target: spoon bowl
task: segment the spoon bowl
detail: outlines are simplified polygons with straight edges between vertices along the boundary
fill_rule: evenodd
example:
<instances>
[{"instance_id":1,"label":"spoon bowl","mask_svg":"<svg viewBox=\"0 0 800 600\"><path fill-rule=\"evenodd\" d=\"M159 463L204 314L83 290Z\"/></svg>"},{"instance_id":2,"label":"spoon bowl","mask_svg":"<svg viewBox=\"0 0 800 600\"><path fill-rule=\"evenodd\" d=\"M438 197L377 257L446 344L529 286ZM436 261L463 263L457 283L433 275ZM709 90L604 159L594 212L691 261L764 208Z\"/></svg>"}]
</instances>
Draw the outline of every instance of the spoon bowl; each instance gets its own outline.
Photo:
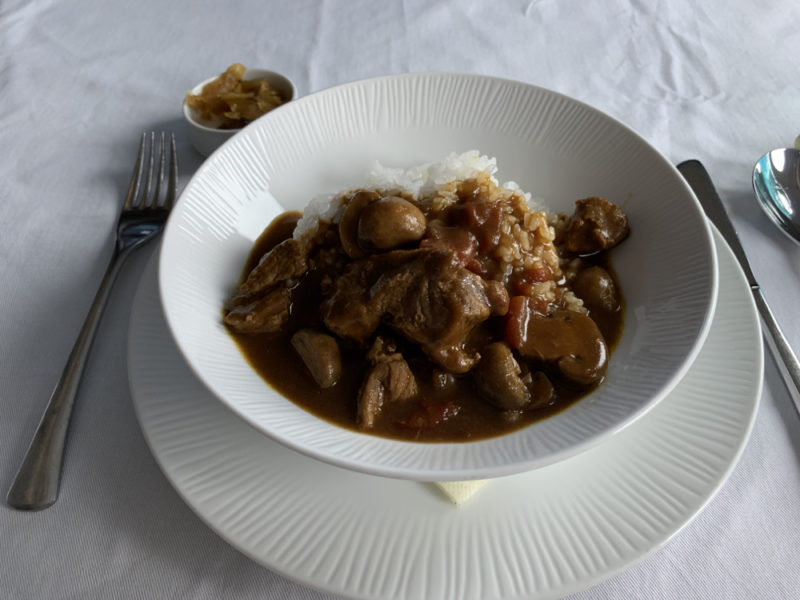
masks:
<instances>
[{"instance_id":1,"label":"spoon bowl","mask_svg":"<svg viewBox=\"0 0 800 600\"><path fill-rule=\"evenodd\" d=\"M756 196L762 208L774 223L779 227L781 231L797 243L800 243L800 150L794 149L778 149L765 154L755 165L753 175L753 185Z\"/></svg>"}]
</instances>

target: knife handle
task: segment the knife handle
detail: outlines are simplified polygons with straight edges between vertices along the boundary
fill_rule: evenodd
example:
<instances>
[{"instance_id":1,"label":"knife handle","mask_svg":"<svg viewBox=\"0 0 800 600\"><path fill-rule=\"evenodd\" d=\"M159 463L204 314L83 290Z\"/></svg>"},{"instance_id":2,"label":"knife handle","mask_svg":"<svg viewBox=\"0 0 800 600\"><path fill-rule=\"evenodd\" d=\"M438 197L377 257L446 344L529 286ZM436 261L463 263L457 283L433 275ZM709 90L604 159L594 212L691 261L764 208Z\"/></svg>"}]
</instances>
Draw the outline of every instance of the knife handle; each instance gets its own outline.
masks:
<instances>
[{"instance_id":1,"label":"knife handle","mask_svg":"<svg viewBox=\"0 0 800 600\"><path fill-rule=\"evenodd\" d=\"M765 326L764 335L772 352L786 388L794 404L796 411L800 416L800 363L786 339L774 317L766 301L760 288L756 287L752 289L755 302L761 315L762 321Z\"/></svg>"}]
</instances>

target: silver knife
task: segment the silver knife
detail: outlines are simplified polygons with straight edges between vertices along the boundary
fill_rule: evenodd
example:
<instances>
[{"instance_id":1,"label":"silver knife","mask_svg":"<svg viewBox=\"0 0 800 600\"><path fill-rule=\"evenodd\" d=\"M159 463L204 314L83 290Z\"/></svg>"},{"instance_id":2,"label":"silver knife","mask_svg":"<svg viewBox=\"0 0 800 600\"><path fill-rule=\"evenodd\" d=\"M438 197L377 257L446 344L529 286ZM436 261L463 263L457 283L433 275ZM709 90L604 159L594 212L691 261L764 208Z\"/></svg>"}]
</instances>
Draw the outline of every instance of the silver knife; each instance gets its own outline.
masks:
<instances>
[{"instance_id":1,"label":"silver knife","mask_svg":"<svg viewBox=\"0 0 800 600\"><path fill-rule=\"evenodd\" d=\"M688 160L676 166L689 184L700 202L707 216L717 228L730 247L739 262L751 289L756 305L760 313L765 337L774 357L787 389L798 413L800 416L800 363L787 341L773 315L756 280L738 236L708 173L699 160Z\"/></svg>"}]
</instances>

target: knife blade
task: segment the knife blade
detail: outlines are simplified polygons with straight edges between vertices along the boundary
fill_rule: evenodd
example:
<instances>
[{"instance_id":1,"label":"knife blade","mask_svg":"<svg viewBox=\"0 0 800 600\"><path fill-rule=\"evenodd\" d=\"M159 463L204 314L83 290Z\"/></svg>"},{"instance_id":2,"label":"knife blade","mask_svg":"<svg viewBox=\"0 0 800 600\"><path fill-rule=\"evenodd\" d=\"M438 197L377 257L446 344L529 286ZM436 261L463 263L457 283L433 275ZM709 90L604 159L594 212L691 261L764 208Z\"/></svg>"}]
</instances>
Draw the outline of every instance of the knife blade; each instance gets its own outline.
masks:
<instances>
[{"instance_id":1,"label":"knife blade","mask_svg":"<svg viewBox=\"0 0 800 600\"><path fill-rule=\"evenodd\" d=\"M748 282L764 326L762 330L781 374L784 383L797 412L800 416L800 363L777 323L750 266L748 259L734 227L707 171L700 161L691 159L676 166L694 192L710 221L714 224L730 247L741 267Z\"/></svg>"}]
</instances>

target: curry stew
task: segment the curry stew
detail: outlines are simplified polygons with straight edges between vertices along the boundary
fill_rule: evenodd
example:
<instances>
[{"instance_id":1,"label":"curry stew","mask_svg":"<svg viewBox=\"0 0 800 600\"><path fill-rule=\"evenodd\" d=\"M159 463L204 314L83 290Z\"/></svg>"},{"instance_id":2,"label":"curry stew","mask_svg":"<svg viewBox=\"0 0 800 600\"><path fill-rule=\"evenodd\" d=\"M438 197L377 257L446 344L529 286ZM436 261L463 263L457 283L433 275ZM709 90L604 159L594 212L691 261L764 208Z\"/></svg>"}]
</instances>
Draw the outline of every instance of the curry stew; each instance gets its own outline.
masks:
<instances>
[{"instance_id":1,"label":"curry stew","mask_svg":"<svg viewBox=\"0 0 800 600\"><path fill-rule=\"evenodd\" d=\"M278 392L317 416L342 427L396 439L435 442L472 441L505 434L561 411L602 384L610 352L620 338L623 326L623 301L607 251L628 236L628 220L618 207L600 197L577 201L574 215L550 220L546 226L533 223L526 207L485 181L467 180L454 184L452 202L428 203L374 190L354 190L340 197L342 209L335 221L323 222L311 234L293 235L301 213L285 213L274 220L254 245L238 286L223 312L225 323L248 362ZM543 253L519 235L521 223L540 230ZM507 254L504 243L519 251Z\"/></svg>"}]
</instances>

